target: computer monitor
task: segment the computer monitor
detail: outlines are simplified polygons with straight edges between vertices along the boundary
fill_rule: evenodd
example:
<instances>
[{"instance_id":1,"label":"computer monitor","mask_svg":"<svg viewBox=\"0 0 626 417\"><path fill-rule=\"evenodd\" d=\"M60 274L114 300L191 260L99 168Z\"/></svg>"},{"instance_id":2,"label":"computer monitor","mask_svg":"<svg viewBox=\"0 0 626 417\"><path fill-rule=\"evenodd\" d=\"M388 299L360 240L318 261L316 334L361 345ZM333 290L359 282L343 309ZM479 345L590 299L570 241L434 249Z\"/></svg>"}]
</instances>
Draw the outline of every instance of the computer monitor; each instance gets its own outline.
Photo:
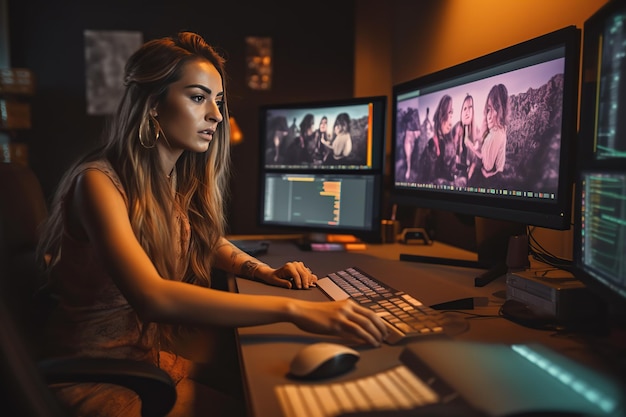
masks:
<instances>
[{"instance_id":1,"label":"computer monitor","mask_svg":"<svg viewBox=\"0 0 626 417\"><path fill-rule=\"evenodd\" d=\"M375 96L320 102L294 103L262 106L260 110L261 141L260 148L259 225L304 234L312 240L324 240L324 236L342 234L351 235L365 242L380 242L385 145L386 96Z\"/></svg>"},{"instance_id":2,"label":"computer monitor","mask_svg":"<svg viewBox=\"0 0 626 417\"><path fill-rule=\"evenodd\" d=\"M511 230L526 233L526 225L562 230L570 229L573 180L573 146L575 142L580 55L580 29L570 26L431 74L394 86L392 101L392 129L393 175L392 200L397 203L476 216L481 219L491 219L512 225ZM504 260L508 240L499 245L505 252L486 256L483 263L492 264Z\"/></svg>"},{"instance_id":3,"label":"computer monitor","mask_svg":"<svg viewBox=\"0 0 626 417\"><path fill-rule=\"evenodd\" d=\"M576 182L575 203L574 250L574 274L613 306L621 306L622 314L626 313L626 232L626 120L624 116L626 112L626 3L619 1L611 1L601 8L585 22L583 41L583 73L581 91L579 142L581 151L578 159L579 171Z\"/></svg>"}]
</instances>

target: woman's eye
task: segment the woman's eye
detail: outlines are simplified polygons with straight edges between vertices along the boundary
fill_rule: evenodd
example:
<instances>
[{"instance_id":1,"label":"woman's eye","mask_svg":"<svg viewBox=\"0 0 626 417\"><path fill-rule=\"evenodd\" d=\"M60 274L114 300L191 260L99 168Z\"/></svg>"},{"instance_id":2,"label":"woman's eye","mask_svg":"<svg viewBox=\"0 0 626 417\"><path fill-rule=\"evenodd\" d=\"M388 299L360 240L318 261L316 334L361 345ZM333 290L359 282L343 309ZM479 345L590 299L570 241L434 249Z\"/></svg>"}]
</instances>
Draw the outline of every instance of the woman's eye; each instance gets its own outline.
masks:
<instances>
[{"instance_id":1,"label":"woman's eye","mask_svg":"<svg viewBox=\"0 0 626 417\"><path fill-rule=\"evenodd\" d=\"M216 101L216 104L220 112L222 113L225 105L224 101Z\"/></svg>"}]
</instances>

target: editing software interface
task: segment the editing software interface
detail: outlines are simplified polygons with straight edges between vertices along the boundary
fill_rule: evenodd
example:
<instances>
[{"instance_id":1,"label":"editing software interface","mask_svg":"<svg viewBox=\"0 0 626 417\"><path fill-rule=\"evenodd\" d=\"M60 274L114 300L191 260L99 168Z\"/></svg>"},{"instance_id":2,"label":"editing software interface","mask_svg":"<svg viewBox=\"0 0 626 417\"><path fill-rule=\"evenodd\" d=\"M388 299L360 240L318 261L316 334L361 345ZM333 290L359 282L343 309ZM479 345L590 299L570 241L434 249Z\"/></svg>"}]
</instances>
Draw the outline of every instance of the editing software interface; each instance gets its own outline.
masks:
<instances>
[{"instance_id":1,"label":"editing software interface","mask_svg":"<svg viewBox=\"0 0 626 417\"><path fill-rule=\"evenodd\" d=\"M265 180L264 210L263 218L265 223L287 224L312 227L319 226L323 228L337 226L359 230L370 230L371 226L373 206L360 204L363 201L367 201L374 192L377 179L372 175L365 174L361 175L322 174L271 173L266 175Z\"/></svg>"},{"instance_id":2,"label":"editing software interface","mask_svg":"<svg viewBox=\"0 0 626 417\"><path fill-rule=\"evenodd\" d=\"M622 13L607 21L607 25L602 36L598 39L601 56L598 74L598 81L599 87L597 91L596 121L597 125L595 141L596 147L596 159L626 158L626 119L623 112L626 107L626 84L624 77L626 70L626 15Z\"/></svg>"},{"instance_id":3,"label":"editing software interface","mask_svg":"<svg viewBox=\"0 0 626 417\"><path fill-rule=\"evenodd\" d=\"M615 173L583 172L582 176L581 221L581 250L582 262L587 272L626 298L626 233L626 173Z\"/></svg>"}]
</instances>

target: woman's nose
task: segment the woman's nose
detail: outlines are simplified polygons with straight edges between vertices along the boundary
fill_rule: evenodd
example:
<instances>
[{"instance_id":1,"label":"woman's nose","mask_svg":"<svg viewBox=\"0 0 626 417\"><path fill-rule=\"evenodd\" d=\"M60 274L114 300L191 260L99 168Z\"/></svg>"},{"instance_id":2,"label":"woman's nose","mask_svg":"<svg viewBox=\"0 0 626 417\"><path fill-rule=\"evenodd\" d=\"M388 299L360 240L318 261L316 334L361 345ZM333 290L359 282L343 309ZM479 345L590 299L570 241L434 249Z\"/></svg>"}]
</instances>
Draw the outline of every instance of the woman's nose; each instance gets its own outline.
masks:
<instances>
[{"instance_id":1,"label":"woman's nose","mask_svg":"<svg viewBox=\"0 0 626 417\"><path fill-rule=\"evenodd\" d=\"M206 115L206 119L211 120L213 120L219 123L223 120L223 117L221 113L220 108L216 103L212 103L207 111Z\"/></svg>"}]
</instances>

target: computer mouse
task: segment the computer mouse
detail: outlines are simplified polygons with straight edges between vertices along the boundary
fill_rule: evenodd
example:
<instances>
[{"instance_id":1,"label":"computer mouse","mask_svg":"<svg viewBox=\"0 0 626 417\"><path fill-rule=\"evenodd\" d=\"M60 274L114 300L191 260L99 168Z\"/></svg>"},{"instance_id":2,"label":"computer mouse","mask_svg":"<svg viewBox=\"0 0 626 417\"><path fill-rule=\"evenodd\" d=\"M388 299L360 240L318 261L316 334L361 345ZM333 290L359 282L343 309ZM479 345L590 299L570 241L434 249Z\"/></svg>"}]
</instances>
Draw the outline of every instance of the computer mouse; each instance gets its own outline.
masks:
<instances>
[{"instance_id":1,"label":"computer mouse","mask_svg":"<svg viewBox=\"0 0 626 417\"><path fill-rule=\"evenodd\" d=\"M302 379L322 379L340 375L352 369L360 357L360 353L352 348L341 344L325 342L317 342L306 346L300 349L292 359L290 363L290 372L291 376Z\"/></svg>"}]
</instances>

